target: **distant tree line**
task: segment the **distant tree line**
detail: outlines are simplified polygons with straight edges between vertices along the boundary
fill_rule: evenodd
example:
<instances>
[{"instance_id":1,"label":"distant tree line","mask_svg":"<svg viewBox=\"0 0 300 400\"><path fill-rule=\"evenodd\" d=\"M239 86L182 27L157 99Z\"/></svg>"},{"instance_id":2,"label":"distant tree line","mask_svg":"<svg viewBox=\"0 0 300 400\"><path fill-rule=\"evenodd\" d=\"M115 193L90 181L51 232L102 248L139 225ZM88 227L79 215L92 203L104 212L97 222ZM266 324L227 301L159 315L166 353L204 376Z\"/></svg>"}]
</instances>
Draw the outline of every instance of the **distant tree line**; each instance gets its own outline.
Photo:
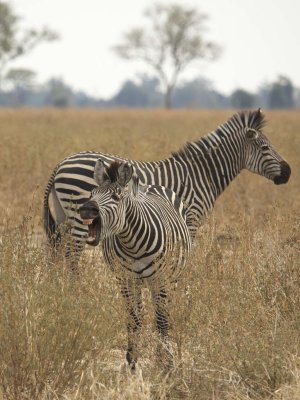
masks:
<instances>
[{"instance_id":1,"label":"distant tree line","mask_svg":"<svg viewBox=\"0 0 300 400\"><path fill-rule=\"evenodd\" d=\"M83 91L77 91L65 83L62 79L54 78L43 84L36 84L35 72L25 69L11 69L5 78L5 89L0 90L0 107L19 107L23 106L34 107L45 107L49 106L60 107L84 107L107 108L119 107L138 108L156 108L163 107L165 103L165 93L161 88L159 78L145 75L138 76L136 80L126 80L116 94L109 99L97 98L87 94ZM287 109L300 106L300 89L295 87L288 77L280 76L273 83L263 84L255 94L240 88L234 90L232 94L227 96L214 89L213 85L210 81L200 77L196 79L184 82L176 87L173 94L173 108L204 108L208 109L225 108L250 108L259 107L275 109Z\"/></svg>"},{"instance_id":2,"label":"distant tree line","mask_svg":"<svg viewBox=\"0 0 300 400\"><path fill-rule=\"evenodd\" d=\"M300 93L299 89L295 88L290 79L284 76L279 76L274 83L261 85L257 93L251 93L242 89L238 89L233 92L230 98L231 100L231 105L236 108L250 108L258 105L265 108L276 109L286 109L295 107L299 107L300 103L299 95Z\"/></svg>"},{"instance_id":3,"label":"distant tree line","mask_svg":"<svg viewBox=\"0 0 300 400\"><path fill-rule=\"evenodd\" d=\"M144 12L145 21L142 26L133 28L124 34L122 40L112 49L121 57L128 60L139 59L152 68L154 76L140 75L137 79L124 82L118 92L108 100L91 96L82 91L76 91L61 79L54 78L43 84L37 84L35 72L25 68L10 68L13 61L27 54L34 48L44 42L51 42L59 39L59 34L46 27L39 29L26 29L22 26L20 17L16 15L10 2L0 0L0 107L18 107L22 106L37 107L53 106L58 107L95 107L100 108L119 107L142 108L164 107L169 108L251 108L255 107L287 109L300 106L300 88L295 88L289 77L279 76L275 82L262 85L255 94L238 87L231 95L225 95L217 91L211 82L201 77L179 84L178 79L193 62L201 60L213 61L222 51L218 45L206 39L204 33L207 16L196 9L176 4L163 5L157 2Z\"/></svg>"}]
</instances>

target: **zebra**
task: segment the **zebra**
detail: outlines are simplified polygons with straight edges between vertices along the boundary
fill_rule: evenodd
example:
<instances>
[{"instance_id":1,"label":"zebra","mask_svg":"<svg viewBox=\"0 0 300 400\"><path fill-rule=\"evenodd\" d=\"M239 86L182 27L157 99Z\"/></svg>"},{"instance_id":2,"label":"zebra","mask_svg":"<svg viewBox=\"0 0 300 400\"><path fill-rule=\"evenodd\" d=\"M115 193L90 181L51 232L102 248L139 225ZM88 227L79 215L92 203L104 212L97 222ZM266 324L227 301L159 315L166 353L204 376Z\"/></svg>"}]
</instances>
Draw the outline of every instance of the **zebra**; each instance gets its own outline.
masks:
<instances>
[{"instance_id":1,"label":"zebra","mask_svg":"<svg viewBox=\"0 0 300 400\"><path fill-rule=\"evenodd\" d=\"M276 151L262 131L266 123L263 113L259 109L254 111L250 110L238 112L208 135L187 144L178 151L174 152L170 157L163 160L147 162L130 160L112 155L90 151L81 152L71 155L60 162L53 171L46 188L44 198L44 227L52 247L58 246L61 238L60 228L64 222L68 222L70 226L70 238L67 242L66 257L75 269L86 242L87 227L83 223L77 212L78 207L89 199L91 191L97 186L93 177L93 173L96 161L101 158L106 165L115 160L130 162L143 185L147 184L164 186L174 191L182 200L186 207L186 221L193 240L198 227L213 208L217 199L234 178L244 169L261 175L272 181L277 185L283 184L288 182L291 172L290 166ZM50 198L52 198L53 209L51 212ZM91 240L90 245L96 244Z\"/></svg>"},{"instance_id":2,"label":"zebra","mask_svg":"<svg viewBox=\"0 0 300 400\"><path fill-rule=\"evenodd\" d=\"M115 273L121 288L121 292L125 298L128 315L128 344L126 358L130 366L134 370L137 359L136 352L136 343L141 328L143 312L141 297L141 288L144 282L150 288L155 308L156 326L163 344L167 347L169 326L167 306L167 291L174 286L185 264L186 259L191 250L191 239L189 230L186 223L184 204L173 191L161 186L139 186L139 178L133 172L133 167L127 162L114 161L107 167L100 158L95 164L94 179L98 186L93 189L90 199L80 207L78 211L84 224L88 226L88 234L87 241L93 241L96 246L102 240L102 249L105 261ZM167 350L168 364L172 362Z\"/></svg>"}]
</instances>

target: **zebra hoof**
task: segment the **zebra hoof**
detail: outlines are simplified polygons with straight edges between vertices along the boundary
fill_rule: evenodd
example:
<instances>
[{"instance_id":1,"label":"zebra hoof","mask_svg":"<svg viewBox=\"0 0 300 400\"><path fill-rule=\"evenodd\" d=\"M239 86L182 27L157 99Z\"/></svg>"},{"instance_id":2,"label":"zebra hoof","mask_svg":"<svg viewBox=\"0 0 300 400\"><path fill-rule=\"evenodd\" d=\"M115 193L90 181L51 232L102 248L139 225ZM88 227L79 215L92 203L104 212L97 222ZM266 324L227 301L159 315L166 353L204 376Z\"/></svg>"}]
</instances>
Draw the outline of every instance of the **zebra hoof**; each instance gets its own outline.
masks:
<instances>
[{"instance_id":1,"label":"zebra hoof","mask_svg":"<svg viewBox=\"0 0 300 400\"><path fill-rule=\"evenodd\" d=\"M127 351L126 355L126 359L131 372L134 373L136 370L136 360L134 359L131 351Z\"/></svg>"}]
</instances>

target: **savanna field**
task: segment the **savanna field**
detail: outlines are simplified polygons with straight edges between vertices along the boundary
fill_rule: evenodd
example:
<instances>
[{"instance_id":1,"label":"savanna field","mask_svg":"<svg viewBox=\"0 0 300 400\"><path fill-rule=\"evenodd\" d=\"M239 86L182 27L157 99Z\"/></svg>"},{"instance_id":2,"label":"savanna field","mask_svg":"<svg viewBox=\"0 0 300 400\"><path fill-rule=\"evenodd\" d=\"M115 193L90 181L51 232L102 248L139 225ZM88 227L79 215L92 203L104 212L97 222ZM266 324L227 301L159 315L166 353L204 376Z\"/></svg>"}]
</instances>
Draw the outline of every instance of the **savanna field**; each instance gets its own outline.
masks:
<instances>
[{"instance_id":1,"label":"savanna field","mask_svg":"<svg viewBox=\"0 0 300 400\"><path fill-rule=\"evenodd\" d=\"M164 159L184 144L208 133L231 116L234 111L132 111L54 110L0 110L0 213L1 217L0 264L0 399L131 400L165 399L234 400L258 399L300 400L300 111L265 111L268 122L264 132L278 151L291 165L292 173L289 184L278 186L262 177L243 171L217 201L215 208L199 232L193 254L174 296L171 314L171 334L174 368L168 375L161 366L156 350L158 339L154 326L152 305L147 288L143 293L146 309L145 320L139 347L139 361L136 373L132 375L125 362L127 339L124 306L113 275L102 262L100 249L88 249L82 257L78 276L74 277L67 268L61 255L54 258L49 254L42 226L42 203L44 188L53 169L60 160L77 151L94 150L142 160Z\"/></svg>"}]
</instances>

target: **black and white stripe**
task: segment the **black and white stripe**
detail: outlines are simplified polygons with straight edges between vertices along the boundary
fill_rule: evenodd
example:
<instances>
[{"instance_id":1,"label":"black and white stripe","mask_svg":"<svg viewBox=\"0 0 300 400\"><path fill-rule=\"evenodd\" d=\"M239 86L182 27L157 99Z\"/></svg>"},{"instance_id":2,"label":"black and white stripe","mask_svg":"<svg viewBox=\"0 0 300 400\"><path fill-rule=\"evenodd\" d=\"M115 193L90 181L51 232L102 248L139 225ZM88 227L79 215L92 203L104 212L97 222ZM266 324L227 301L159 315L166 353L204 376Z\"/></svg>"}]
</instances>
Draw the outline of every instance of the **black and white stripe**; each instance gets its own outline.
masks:
<instances>
[{"instance_id":1,"label":"black and white stripe","mask_svg":"<svg viewBox=\"0 0 300 400\"><path fill-rule=\"evenodd\" d=\"M187 144L180 150L167 159L153 162L130 161L142 184L158 185L170 188L180 197L187 208L186 213L187 222L192 238L200 222L213 207L217 198L242 169L247 169L252 172L257 173L271 180L276 184L287 183L291 171L289 166L275 150L262 132L265 121L260 109L256 111L246 111L235 114L230 119L208 135L193 142ZM97 159L101 158L107 166L113 160L125 161L125 159L116 156L88 151L75 154L61 161L54 171L46 188L44 200L44 218L45 230L54 245L59 238L59 226L67 220L71 226L71 236L74 242L67 253L70 258L75 265L84 246L87 229L83 224L76 211L78 207L88 200L91 192L96 186L93 176L94 167ZM52 196L55 213L50 212L49 201L50 193Z\"/></svg>"},{"instance_id":2,"label":"black and white stripe","mask_svg":"<svg viewBox=\"0 0 300 400\"><path fill-rule=\"evenodd\" d=\"M114 161L106 168L102 160L97 160L95 167L94 179L99 186L92 191L90 200L83 204L78 210L83 222L89 228L88 242L97 245L101 240L105 260L115 273L121 287L121 291L126 301L128 314L128 343L127 360L133 369L136 361L135 348L142 321L141 285L145 283L149 286L155 306L156 324L162 340L166 343L169 327L167 305L167 292L176 283L191 249L191 237L186 223L184 206L181 200L172 190L159 186L139 186L139 178L133 174L133 168L129 163Z\"/></svg>"}]
</instances>

